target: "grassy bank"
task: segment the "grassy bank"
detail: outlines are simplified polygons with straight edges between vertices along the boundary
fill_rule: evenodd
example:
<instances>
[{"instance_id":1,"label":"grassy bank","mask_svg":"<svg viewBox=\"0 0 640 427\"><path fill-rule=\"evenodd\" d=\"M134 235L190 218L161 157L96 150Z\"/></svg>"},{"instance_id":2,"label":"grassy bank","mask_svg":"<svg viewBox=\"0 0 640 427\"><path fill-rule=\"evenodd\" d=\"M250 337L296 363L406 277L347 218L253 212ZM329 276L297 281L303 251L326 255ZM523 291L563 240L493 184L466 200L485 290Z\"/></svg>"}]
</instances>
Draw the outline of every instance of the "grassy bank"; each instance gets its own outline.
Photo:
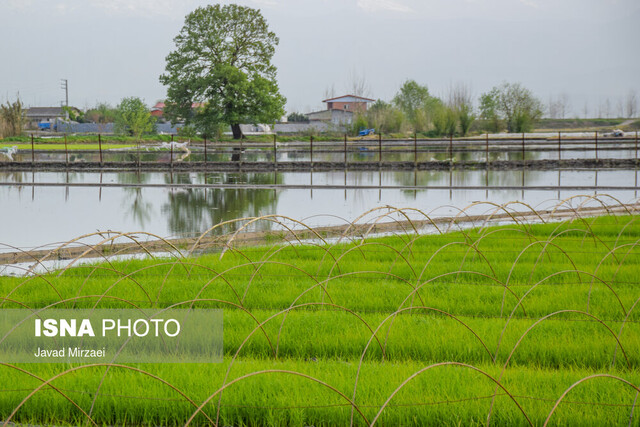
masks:
<instances>
[{"instance_id":1,"label":"grassy bank","mask_svg":"<svg viewBox=\"0 0 640 427\"><path fill-rule=\"evenodd\" d=\"M66 149L71 150L92 150L96 151L100 149L99 144L77 143L68 144L68 145L57 143L59 142L43 143L39 142L34 144L33 148L36 150L60 150L62 151ZM119 149L136 147L136 145L128 144L118 144L111 143L107 144L103 144L101 148L105 150L110 149ZM21 143L19 144L0 144L0 148L10 148L16 146L18 149L31 150L31 143Z\"/></svg>"},{"instance_id":2,"label":"grassy bank","mask_svg":"<svg viewBox=\"0 0 640 427\"><path fill-rule=\"evenodd\" d=\"M485 424L494 393L498 393L490 415L494 425L543 424L556 402L572 384L594 375L610 375L640 385L639 247L640 223L636 215L537 225L514 225L429 236L401 235L333 245L308 244L242 248L185 259L151 259L82 266L42 276L0 279L0 294L8 299L2 308L41 307L61 302L60 307L166 307L196 298L195 307L224 309L224 364L193 365L141 364L134 366L167 382L125 368L85 367L53 380L53 384L101 425L183 425L199 405L225 384L238 379L222 393L221 407L216 397L203 411L214 420L219 407L221 425L346 425L352 416L348 399L355 397L354 425L364 425L375 420L383 425ZM565 425L628 424L637 390L615 378L601 376L586 380L571 391L552 415L552 423ZM16 366L45 380L77 366L53 364L0 365L0 419L5 419L41 381L17 370ZM17 412L12 420L36 424L78 424L87 418L56 390L44 389L35 394ZM447 362L463 364L434 366L407 382L380 413L382 406L399 386L426 367ZM208 421L201 413L194 421L201 425ZM192 403L166 383L182 391ZM637 411L631 423L638 424Z\"/></svg>"}]
</instances>

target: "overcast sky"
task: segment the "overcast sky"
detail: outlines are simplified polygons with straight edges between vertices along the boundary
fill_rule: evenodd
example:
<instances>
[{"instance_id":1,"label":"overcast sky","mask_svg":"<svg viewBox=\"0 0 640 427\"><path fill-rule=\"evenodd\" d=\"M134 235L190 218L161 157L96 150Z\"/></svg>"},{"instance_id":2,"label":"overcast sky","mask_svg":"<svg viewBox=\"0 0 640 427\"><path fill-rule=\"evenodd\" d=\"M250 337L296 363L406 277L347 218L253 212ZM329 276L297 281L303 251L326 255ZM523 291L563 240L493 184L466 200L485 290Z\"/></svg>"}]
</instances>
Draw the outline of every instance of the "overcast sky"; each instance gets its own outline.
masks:
<instances>
[{"instance_id":1,"label":"overcast sky","mask_svg":"<svg viewBox=\"0 0 640 427\"><path fill-rule=\"evenodd\" d=\"M609 98L613 106L633 88L640 93L640 2L636 0L246 0L238 3L261 9L271 28L281 39L274 58L281 92L288 99L287 110L305 112L321 108L323 96L332 86L338 96L349 91L353 79L366 79L372 97L389 101L407 78L428 86L432 94L443 96L451 84L463 82L470 86L476 97L503 81L521 82L547 103L550 97L568 94L574 114L583 115L585 102L589 104L590 116ZM165 89L158 80L186 14L202 5L214 3L198 0L0 0L0 25L3 43L0 48L0 99L14 98L17 92L29 106L56 106L65 98L59 79L69 79L69 103L83 109L104 101L115 105L125 96L138 96L150 104L164 97Z\"/></svg>"}]
</instances>

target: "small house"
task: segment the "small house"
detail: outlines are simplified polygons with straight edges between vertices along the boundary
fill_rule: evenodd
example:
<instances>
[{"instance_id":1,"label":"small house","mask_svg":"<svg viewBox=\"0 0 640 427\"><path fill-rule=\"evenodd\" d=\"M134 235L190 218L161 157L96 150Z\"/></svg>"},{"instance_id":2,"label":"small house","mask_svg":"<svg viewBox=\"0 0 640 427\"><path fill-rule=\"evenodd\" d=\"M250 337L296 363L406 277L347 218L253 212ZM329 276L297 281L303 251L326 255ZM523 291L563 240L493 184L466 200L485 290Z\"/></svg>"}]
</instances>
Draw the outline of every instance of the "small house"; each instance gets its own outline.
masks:
<instances>
[{"instance_id":1,"label":"small house","mask_svg":"<svg viewBox=\"0 0 640 427\"><path fill-rule=\"evenodd\" d=\"M368 104L376 101L372 99L354 95L345 95L343 96L326 99L321 102L327 103L327 110L339 110L355 112L364 112L368 109Z\"/></svg>"},{"instance_id":2,"label":"small house","mask_svg":"<svg viewBox=\"0 0 640 427\"><path fill-rule=\"evenodd\" d=\"M323 110L306 114L310 122L319 121L333 124L334 125L342 125L351 124L353 121L354 111L334 109L332 110Z\"/></svg>"},{"instance_id":3,"label":"small house","mask_svg":"<svg viewBox=\"0 0 640 427\"><path fill-rule=\"evenodd\" d=\"M53 124L60 120L68 120L67 112L61 107L34 107L27 109L25 114L29 128L37 128L40 123L46 123ZM74 111L76 115L80 115L80 110L74 107L69 108Z\"/></svg>"}]
</instances>

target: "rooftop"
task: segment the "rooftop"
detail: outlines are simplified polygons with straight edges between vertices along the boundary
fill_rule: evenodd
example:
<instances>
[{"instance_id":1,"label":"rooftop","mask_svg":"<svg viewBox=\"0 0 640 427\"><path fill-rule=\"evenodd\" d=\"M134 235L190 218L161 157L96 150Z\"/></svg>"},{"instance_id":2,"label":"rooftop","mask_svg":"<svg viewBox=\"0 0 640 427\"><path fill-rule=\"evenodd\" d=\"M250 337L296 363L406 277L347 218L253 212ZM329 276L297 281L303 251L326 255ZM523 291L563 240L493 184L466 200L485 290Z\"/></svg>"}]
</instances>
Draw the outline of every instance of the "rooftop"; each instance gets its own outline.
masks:
<instances>
[{"instance_id":1,"label":"rooftop","mask_svg":"<svg viewBox=\"0 0 640 427\"><path fill-rule=\"evenodd\" d=\"M363 97L354 95L345 95L337 97L336 97L323 100L322 102L331 102L347 98L353 98L358 101L363 102L375 102L375 100L373 99Z\"/></svg>"}]
</instances>

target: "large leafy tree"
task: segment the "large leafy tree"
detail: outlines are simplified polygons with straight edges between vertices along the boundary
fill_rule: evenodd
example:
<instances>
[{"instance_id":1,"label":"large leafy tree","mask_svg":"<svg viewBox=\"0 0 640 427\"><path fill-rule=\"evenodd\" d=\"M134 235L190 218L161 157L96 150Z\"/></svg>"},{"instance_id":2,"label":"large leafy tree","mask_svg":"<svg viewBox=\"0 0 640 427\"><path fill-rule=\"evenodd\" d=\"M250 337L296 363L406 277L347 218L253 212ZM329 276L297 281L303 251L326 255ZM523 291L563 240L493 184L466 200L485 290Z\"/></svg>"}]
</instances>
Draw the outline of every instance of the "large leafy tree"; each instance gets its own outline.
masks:
<instances>
[{"instance_id":1,"label":"large leafy tree","mask_svg":"<svg viewBox=\"0 0 640 427\"><path fill-rule=\"evenodd\" d=\"M518 83L510 83L504 82L487 93L483 94L480 99L481 116L486 120L495 123L499 120L506 122L508 132L527 132L532 130L535 123L541 116L543 108L541 101L533 95L531 91L527 89Z\"/></svg>"},{"instance_id":2,"label":"large leafy tree","mask_svg":"<svg viewBox=\"0 0 640 427\"><path fill-rule=\"evenodd\" d=\"M199 8L186 16L185 24L174 40L176 49L166 57L166 72L160 78L161 83L168 87L165 115L174 122L181 120L193 125L205 135L213 135L222 124L231 126L234 138L242 138L240 123L266 123L273 122L284 114L285 98L280 94L276 80L276 67L270 63L280 39L270 30L259 10L232 4L226 5L217 4Z\"/></svg>"},{"instance_id":3,"label":"large leafy tree","mask_svg":"<svg viewBox=\"0 0 640 427\"><path fill-rule=\"evenodd\" d=\"M406 80L403 84L399 91L393 99L393 104L403 112L413 127L415 131L423 131L427 130L433 118L434 113L440 108L442 104L441 100L430 95L427 87L419 84L413 80Z\"/></svg>"},{"instance_id":4,"label":"large leafy tree","mask_svg":"<svg viewBox=\"0 0 640 427\"><path fill-rule=\"evenodd\" d=\"M134 136L136 140L140 140L142 134L151 133L155 130L155 118L150 113L149 109L140 98L135 97L123 98L119 105L118 105L115 118L114 129L116 133Z\"/></svg>"},{"instance_id":5,"label":"large leafy tree","mask_svg":"<svg viewBox=\"0 0 640 427\"><path fill-rule=\"evenodd\" d=\"M393 103L406 114L410 121L412 121L417 113L417 111L423 108L429 101L430 95L427 87L419 84L413 80L406 80L403 84L399 91L393 99Z\"/></svg>"}]
</instances>

